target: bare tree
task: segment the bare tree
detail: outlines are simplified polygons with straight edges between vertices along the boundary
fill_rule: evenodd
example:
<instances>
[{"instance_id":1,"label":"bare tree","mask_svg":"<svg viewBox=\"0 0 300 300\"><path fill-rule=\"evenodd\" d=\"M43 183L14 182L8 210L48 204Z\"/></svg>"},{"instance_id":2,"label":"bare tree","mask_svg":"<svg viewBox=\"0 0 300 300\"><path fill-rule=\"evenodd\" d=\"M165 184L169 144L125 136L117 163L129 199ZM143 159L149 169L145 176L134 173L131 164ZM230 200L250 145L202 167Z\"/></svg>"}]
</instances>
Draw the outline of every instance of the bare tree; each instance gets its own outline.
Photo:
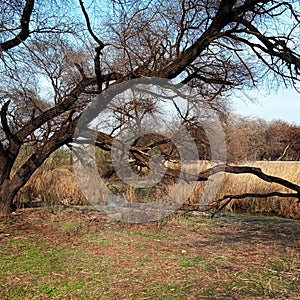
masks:
<instances>
[{"instance_id":1,"label":"bare tree","mask_svg":"<svg viewBox=\"0 0 300 300\"><path fill-rule=\"evenodd\" d=\"M57 1L50 1L46 6L42 0L28 0L22 1L3 1L1 12L2 21L0 30L2 63L1 82L0 207L0 216L10 212L14 197L18 191L51 153L61 146L71 142L75 128L83 110L90 101L92 96L98 95L115 84L142 77L159 77L176 80L189 85L200 93L204 102L212 104L230 94L233 89L258 85L259 81L275 80L296 87L299 80L300 57L299 52L299 1L241 0L197 1L178 0L174 1L113 1L97 6L93 0L87 5L82 1L70 1L75 11L69 11ZM13 166L22 145L29 142L35 142L34 152L19 169L12 173ZM99 131L97 145L106 150L110 149L112 135ZM130 112L120 105L117 110L124 116ZM231 172L254 172L249 169L227 169ZM95 12L97 18L90 17ZM125 126L121 121L117 126Z\"/></svg>"}]
</instances>

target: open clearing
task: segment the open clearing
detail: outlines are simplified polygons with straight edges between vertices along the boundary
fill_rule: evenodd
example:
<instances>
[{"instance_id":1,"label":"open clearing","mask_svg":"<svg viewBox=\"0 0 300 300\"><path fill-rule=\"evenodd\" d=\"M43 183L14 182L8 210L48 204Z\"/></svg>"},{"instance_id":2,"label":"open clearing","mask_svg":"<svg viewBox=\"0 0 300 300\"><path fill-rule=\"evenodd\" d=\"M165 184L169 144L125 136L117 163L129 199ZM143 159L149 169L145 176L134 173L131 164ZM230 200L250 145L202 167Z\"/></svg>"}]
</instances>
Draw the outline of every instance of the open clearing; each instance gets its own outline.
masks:
<instances>
[{"instance_id":1,"label":"open clearing","mask_svg":"<svg viewBox=\"0 0 300 300\"><path fill-rule=\"evenodd\" d=\"M300 221L258 216L226 215L211 220L208 216L195 215L187 217L175 216L164 221L148 224L128 224L112 221L95 211L74 209L65 209L55 213L45 212L42 208L18 210L16 216L0 221L0 299L231 299L300 299Z\"/></svg>"}]
</instances>

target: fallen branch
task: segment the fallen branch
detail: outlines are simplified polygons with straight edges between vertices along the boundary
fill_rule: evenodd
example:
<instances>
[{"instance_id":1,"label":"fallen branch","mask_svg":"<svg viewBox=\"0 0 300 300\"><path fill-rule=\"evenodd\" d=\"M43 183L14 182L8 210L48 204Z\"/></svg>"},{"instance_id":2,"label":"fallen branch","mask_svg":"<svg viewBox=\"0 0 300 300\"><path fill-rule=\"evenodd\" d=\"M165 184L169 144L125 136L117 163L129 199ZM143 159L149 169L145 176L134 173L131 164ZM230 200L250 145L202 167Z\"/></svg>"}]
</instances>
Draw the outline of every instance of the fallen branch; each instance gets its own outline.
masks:
<instances>
[{"instance_id":1,"label":"fallen branch","mask_svg":"<svg viewBox=\"0 0 300 300\"><path fill-rule=\"evenodd\" d=\"M168 176L174 176L178 177L178 174L181 173L181 177L188 182L199 181L207 181L211 176L221 172L236 174L252 174L264 181L271 183L275 183L290 189L296 192L296 197L300 200L300 186L296 184L282 178L264 173L260 168L247 166L235 166L224 164L219 165L215 166L197 174L192 174L178 170L167 169L166 174Z\"/></svg>"},{"instance_id":2,"label":"fallen branch","mask_svg":"<svg viewBox=\"0 0 300 300\"><path fill-rule=\"evenodd\" d=\"M212 175L221 172L237 174L252 174L258 177L264 181L271 183L276 183L290 189L295 191L299 195L297 196L300 200L300 186L282 178L275 176L269 175L265 173L259 168L256 167L242 166L220 165L213 167L207 171L203 172L199 174L200 176L207 175L210 173ZM208 174L206 173L209 172Z\"/></svg>"},{"instance_id":3,"label":"fallen branch","mask_svg":"<svg viewBox=\"0 0 300 300\"><path fill-rule=\"evenodd\" d=\"M269 193L265 193L261 194L257 193L246 193L235 195L225 195L221 198L217 200L212 202L205 210L209 210L213 208L215 208L215 210L211 216L212 219L216 214L222 210L233 200L243 199L251 197L258 198L264 198L273 197L278 196L276 197L293 198L297 198L299 203L299 194L297 193L287 193L275 192L271 192ZM227 201L218 207L217 207L223 200L227 200Z\"/></svg>"}]
</instances>

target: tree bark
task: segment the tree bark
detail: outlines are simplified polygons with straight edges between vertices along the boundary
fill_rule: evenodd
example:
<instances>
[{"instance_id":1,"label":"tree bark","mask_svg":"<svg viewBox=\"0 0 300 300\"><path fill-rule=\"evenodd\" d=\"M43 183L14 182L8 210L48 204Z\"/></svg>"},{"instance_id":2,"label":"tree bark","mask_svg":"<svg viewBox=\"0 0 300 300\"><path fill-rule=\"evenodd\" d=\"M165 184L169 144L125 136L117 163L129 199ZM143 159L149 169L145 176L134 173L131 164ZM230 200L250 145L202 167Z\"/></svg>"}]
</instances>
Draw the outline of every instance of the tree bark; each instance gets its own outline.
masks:
<instances>
[{"instance_id":1,"label":"tree bark","mask_svg":"<svg viewBox=\"0 0 300 300\"><path fill-rule=\"evenodd\" d=\"M12 212L12 205L11 203L12 199L8 199L7 197L3 198L4 197L0 196L0 217L2 217L9 216Z\"/></svg>"},{"instance_id":2,"label":"tree bark","mask_svg":"<svg viewBox=\"0 0 300 300\"><path fill-rule=\"evenodd\" d=\"M5 180L1 186L0 189L0 217L6 216L10 215L13 210L13 201L15 196L19 190L21 188L17 186L18 185L12 183L11 180Z\"/></svg>"}]
</instances>

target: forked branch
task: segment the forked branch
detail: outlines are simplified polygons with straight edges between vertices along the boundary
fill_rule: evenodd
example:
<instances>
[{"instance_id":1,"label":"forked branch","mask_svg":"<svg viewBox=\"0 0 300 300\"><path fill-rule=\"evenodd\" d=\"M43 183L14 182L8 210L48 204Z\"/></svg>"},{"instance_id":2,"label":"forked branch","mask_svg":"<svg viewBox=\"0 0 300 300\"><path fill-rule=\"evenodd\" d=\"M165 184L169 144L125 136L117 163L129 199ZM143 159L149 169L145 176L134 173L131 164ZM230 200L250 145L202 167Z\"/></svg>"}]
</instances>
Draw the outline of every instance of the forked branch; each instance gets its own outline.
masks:
<instances>
[{"instance_id":1,"label":"forked branch","mask_svg":"<svg viewBox=\"0 0 300 300\"><path fill-rule=\"evenodd\" d=\"M98 88L98 92L102 92L102 85L103 81L101 67L100 58L102 54L101 52L105 45L104 44L97 36L92 29L90 21L89 16L85 8L84 4L82 0L79 0L80 6L85 18L86 23L88 30L88 31L92 37L97 43L98 45L95 49L96 54L94 58L94 67L97 83Z\"/></svg>"},{"instance_id":2,"label":"forked branch","mask_svg":"<svg viewBox=\"0 0 300 300\"><path fill-rule=\"evenodd\" d=\"M294 191L293 193L273 192L267 193L252 193L234 194L226 195L216 200L211 202L202 209L201 210L197 204L196 210L206 211L208 210L215 209L215 210L211 217L214 217L216 213L217 213L224 209L232 200L237 199L243 199L251 197L256 198L280 197L285 198L294 198L298 199L298 203L300 203L300 186L289 181L276 176L269 175L265 173L259 168L256 167L242 166L218 165L207 170L203 172L199 173L197 181L206 181L212 175L221 172L236 174L252 174L256 176L264 181L271 183L275 183L290 189Z\"/></svg>"}]
</instances>

